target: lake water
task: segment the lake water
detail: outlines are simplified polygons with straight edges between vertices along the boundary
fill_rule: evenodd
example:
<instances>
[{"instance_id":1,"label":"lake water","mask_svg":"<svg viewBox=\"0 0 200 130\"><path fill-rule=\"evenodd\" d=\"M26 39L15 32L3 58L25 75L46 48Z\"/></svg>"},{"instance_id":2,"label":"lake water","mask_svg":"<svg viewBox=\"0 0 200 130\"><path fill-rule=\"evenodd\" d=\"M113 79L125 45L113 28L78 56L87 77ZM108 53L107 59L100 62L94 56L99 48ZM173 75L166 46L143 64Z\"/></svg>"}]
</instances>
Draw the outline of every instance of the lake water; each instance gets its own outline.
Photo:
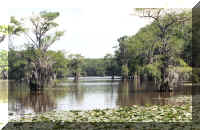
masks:
<instances>
[{"instance_id":1,"label":"lake water","mask_svg":"<svg viewBox=\"0 0 200 130\"><path fill-rule=\"evenodd\" d=\"M109 77L86 77L81 79L79 83L74 83L70 77L68 81L63 81L56 86L51 88L46 89L42 92L31 92L28 87L22 84L17 84L13 82L9 83L9 100L8 107L9 112L13 113L17 115L21 115L31 113L38 113L56 110L88 110L95 109L116 108L122 106L140 105L151 104L158 104L162 105L175 103L174 99L178 96L187 95L191 95L192 91L191 92L191 87L177 87L174 92L168 93L169 92L164 93L154 92L155 88L152 82L143 82L141 85L133 81L126 82L122 82L118 79L113 80ZM1 90L0 95L4 92Z\"/></svg>"},{"instance_id":2,"label":"lake water","mask_svg":"<svg viewBox=\"0 0 200 130\"><path fill-rule=\"evenodd\" d=\"M1 109L0 113L1 117L0 115L0 129L2 129L4 125L5 126L7 124L8 120L8 83L9 82L5 81L0 80L0 111Z\"/></svg>"}]
</instances>

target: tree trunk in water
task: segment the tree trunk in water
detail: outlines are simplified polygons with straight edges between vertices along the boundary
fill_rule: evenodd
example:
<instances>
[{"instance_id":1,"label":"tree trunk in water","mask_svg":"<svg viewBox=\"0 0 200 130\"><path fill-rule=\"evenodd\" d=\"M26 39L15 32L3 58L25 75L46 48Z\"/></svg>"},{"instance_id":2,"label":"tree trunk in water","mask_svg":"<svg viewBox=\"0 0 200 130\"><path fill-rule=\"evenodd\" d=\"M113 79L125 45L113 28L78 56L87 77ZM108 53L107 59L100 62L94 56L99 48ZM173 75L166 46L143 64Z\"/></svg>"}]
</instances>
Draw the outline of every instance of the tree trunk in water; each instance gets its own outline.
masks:
<instances>
[{"instance_id":1,"label":"tree trunk in water","mask_svg":"<svg viewBox=\"0 0 200 130\"><path fill-rule=\"evenodd\" d=\"M52 72L50 68L46 67L43 67L39 66L39 67L33 70L30 77L29 78L29 82L31 89L37 90L44 89L42 88L46 85L48 85L48 83L52 81L53 75L50 73Z\"/></svg>"},{"instance_id":2,"label":"tree trunk in water","mask_svg":"<svg viewBox=\"0 0 200 130\"><path fill-rule=\"evenodd\" d=\"M162 92L171 92L172 91L172 87L171 89L172 85L170 88L170 84L171 80L170 82L170 76L171 76L169 72L167 72L167 67L163 67L162 69L161 67L161 83L159 83L159 91Z\"/></svg>"},{"instance_id":3,"label":"tree trunk in water","mask_svg":"<svg viewBox=\"0 0 200 130\"><path fill-rule=\"evenodd\" d=\"M6 71L2 71L2 79L4 80L8 78L8 72Z\"/></svg>"},{"instance_id":4,"label":"tree trunk in water","mask_svg":"<svg viewBox=\"0 0 200 130\"><path fill-rule=\"evenodd\" d=\"M139 80L140 82L140 78L141 79L139 74L136 72L135 72L134 76L134 80L138 80L137 81Z\"/></svg>"},{"instance_id":5,"label":"tree trunk in water","mask_svg":"<svg viewBox=\"0 0 200 130\"><path fill-rule=\"evenodd\" d=\"M112 74L112 80L114 80L114 74Z\"/></svg>"},{"instance_id":6,"label":"tree trunk in water","mask_svg":"<svg viewBox=\"0 0 200 130\"><path fill-rule=\"evenodd\" d=\"M129 76L128 75L128 65L126 64L125 63L122 67L122 74L123 72L122 80L128 80Z\"/></svg>"},{"instance_id":7,"label":"tree trunk in water","mask_svg":"<svg viewBox=\"0 0 200 130\"><path fill-rule=\"evenodd\" d=\"M140 74L139 76L138 72L135 72L134 76L134 80L136 87L136 88L140 87L141 81Z\"/></svg>"},{"instance_id":8,"label":"tree trunk in water","mask_svg":"<svg viewBox=\"0 0 200 130\"><path fill-rule=\"evenodd\" d=\"M78 81L80 76L80 72L75 72L75 74L74 81L77 82Z\"/></svg>"}]
</instances>

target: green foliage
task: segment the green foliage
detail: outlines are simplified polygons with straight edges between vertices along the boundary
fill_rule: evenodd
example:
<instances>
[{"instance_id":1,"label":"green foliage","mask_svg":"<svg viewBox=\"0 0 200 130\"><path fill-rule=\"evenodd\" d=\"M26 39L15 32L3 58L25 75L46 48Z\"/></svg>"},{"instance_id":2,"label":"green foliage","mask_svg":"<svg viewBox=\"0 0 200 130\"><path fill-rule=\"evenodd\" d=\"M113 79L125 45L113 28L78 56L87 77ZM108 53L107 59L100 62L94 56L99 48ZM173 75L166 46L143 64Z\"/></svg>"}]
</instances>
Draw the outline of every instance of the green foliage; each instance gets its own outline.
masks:
<instances>
[{"instance_id":1,"label":"green foliage","mask_svg":"<svg viewBox=\"0 0 200 130\"><path fill-rule=\"evenodd\" d=\"M30 60L33 59L33 56L31 52L27 50L28 51L21 51L9 50L8 62L9 64L9 79L13 79L20 80L26 77L26 73L32 72L31 71L32 67L29 63Z\"/></svg>"},{"instance_id":2,"label":"green foliage","mask_svg":"<svg viewBox=\"0 0 200 130\"><path fill-rule=\"evenodd\" d=\"M48 50L47 55L51 57L51 58L55 63L53 65L53 70L56 74L58 79L59 78L64 78L69 72L68 67L69 61L70 60L65 57L65 53L61 51L56 51L58 52L54 51L49 51Z\"/></svg>"},{"instance_id":3,"label":"green foliage","mask_svg":"<svg viewBox=\"0 0 200 130\"><path fill-rule=\"evenodd\" d=\"M153 20L152 24L147 25L139 30L135 35L127 37L126 36L119 39L119 48L116 50L115 55L119 65L126 71L124 65L128 64L129 75L133 75L135 73L140 73L141 76L147 74L148 76L161 81L165 76L163 72L166 71L169 66L177 67L178 71L182 74L191 75L191 67L190 67L192 59L192 47L191 49L192 41L192 32L191 11L186 10L160 9L149 8L147 9L136 9L136 14L142 17L152 18Z\"/></svg>"},{"instance_id":4,"label":"green foliage","mask_svg":"<svg viewBox=\"0 0 200 130\"><path fill-rule=\"evenodd\" d=\"M144 67L143 68L143 74L146 74L144 73L148 74L149 77L152 77L158 80L161 80L161 74L160 69L158 64L149 64Z\"/></svg>"},{"instance_id":5,"label":"green foliage","mask_svg":"<svg viewBox=\"0 0 200 130\"><path fill-rule=\"evenodd\" d=\"M195 67L197 68L192 68L192 79L193 83L199 83L200 81L200 68L198 67L199 68Z\"/></svg>"},{"instance_id":6,"label":"green foliage","mask_svg":"<svg viewBox=\"0 0 200 130\"><path fill-rule=\"evenodd\" d=\"M8 34L11 35L17 35L18 36L22 33L26 31L26 28L23 27L23 23L19 21L13 16L11 16L10 20L10 24L8 26Z\"/></svg>"},{"instance_id":7,"label":"green foliage","mask_svg":"<svg viewBox=\"0 0 200 130\"><path fill-rule=\"evenodd\" d=\"M4 50L1 50L0 53L0 75L2 71L8 71L8 52Z\"/></svg>"},{"instance_id":8,"label":"green foliage","mask_svg":"<svg viewBox=\"0 0 200 130\"><path fill-rule=\"evenodd\" d=\"M127 79L128 77L129 69L128 71L128 66L126 65L122 65L121 74L123 78Z\"/></svg>"},{"instance_id":9,"label":"green foliage","mask_svg":"<svg viewBox=\"0 0 200 130\"><path fill-rule=\"evenodd\" d=\"M44 11L36 15L33 15L27 19L25 18L18 20L14 17L10 17L10 24L8 28L10 35L15 35L19 36L22 32L27 40L25 43L25 50L20 51L16 51L10 48L9 65L11 69L9 72L11 79L23 79L27 80L30 84L34 84L34 86L40 87L44 86L51 81L57 77L55 76L62 77L66 75L67 67L67 62L62 52L54 52L47 49L52 45L64 35L64 31L57 31L57 27L60 25L55 22L55 19L59 16L59 12L48 12Z\"/></svg>"},{"instance_id":10,"label":"green foliage","mask_svg":"<svg viewBox=\"0 0 200 130\"><path fill-rule=\"evenodd\" d=\"M0 25L0 34L2 34L7 35L8 33L8 26L6 25Z\"/></svg>"},{"instance_id":11,"label":"green foliage","mask_svg":"<svg viewBox=\"0 0 200 130\"><path fill-rule=\"evenodd\" d=\"M80 67L81 67L81 70L82 76L119 76L120 74L120 69L119 65L118 65L116 60L115 57L110 54L107 55L103 58L96 58L92 59L88 58L84 59L84 61Z\"/></svg>"},{"instance_id":12,"label":"green foliage","mask_svg":"<svg viewBox=\"0 0 200 130\"><path fill-rule=\"evenodd\" d=\"M98 59L84 59L84 62L81 68L82 68L82 72L84 73L84 76L105 76L106 74L106 66L104 60L105 59L101 59L102 58Z\"/></svg>"},{"instance_id":13,"label":"green foliage","mask_svg":"<svg viewBox=\"0 0 200 130\"><path fill-rule=\"evenodd\" d=\"M35 53L37 53L37 56L40 51L35 50L37 51L27 50L21 51L9 50L9 56L8 60L9 64L9 78L11 79L15 79L19 80L26 77L26 74L31 73L33 67L30 63L31 60L34 60L38 57L35 57ZM48 53L46 55L50 58L52 62L53 60L52 71L56 74L57 78L61 78L65 77L68 73L68 66L69 60L65 57L65 53L61 51L53 51L51 50L46 52Z\"/></svg>"},{"instance_id":14,"label":"green foliage","mask_svg":"<svg viewBox=\"0 0 200 130\"><path fill-rule=\"evenodd\" d=\"M192 12L192 62L193 71L192 75L193 82L198 83L200 82L200 57L199 53L200 47L199 41L200 33L200 28L199 30L200 24L200 12L199 14L200 9L198 8L194 8ZM190 45L187 49L190 49L191 47Z\"/></svg>"},{"instance_id":15,"label":"green foliage","mask_svg":"<svg viewBox=\"0 0 200 130\"><path fill-rule=\"evenodd\" d=\"M111 54L106 54L104 57L104 64L106 71L106 75L111 76L115 76L120 75L120 68L118 67L120 67L117 62L116 57Z\"/></svg>"},{"instance_id":16,"label":"green foliage","mask_svg":"<svg viewBox=\"0 0 200 130\"><path fill-rule=\"evenodd\" d=\"M83 69L84 76L97 76L97 69L100 68L98 67L102 65L98 65L101 59L86 59L85 58L84 63L82 67L82 71Z\"/></svg>"},{"instance_id":17,"label":"green foliage","mask_svg":"<svg viewBox=\"0 0 200 130\"><path fill-rule=\"evenodd\" d=\"M121 65L129 63L128 62L130 57L128 49L129 48L127 42L128 44L128 36L123 36L122 38L121 36L118 40L119 44L119 48L116 52L116 55L118 63L119 64Z\"/></svg>"},{"instance_id":18,"label":"green foliage","mask_svg":"<svg viewBox=\"0 0 200 130\"><path fill-rule=\"evenodd\" d=\"M60 14L59 12L48 12L44 11L40 13L41 17L48 21L52 21L57 18ZM54 24L52 25L54 25L58 26L57 25L56 23Z\"/></svg>"},{"instance_id":19,"label":"green foliage","mask_svg":"<svg viewBox=\"0 0 200 130\"><path fill-rule=\"evenodd\" d=\"M8 27L5 25L0 25L0 43L3 41L8 33Z\"/></svg>"},{"instance_id":20,"label":"green foliage","mask_svg":"<svg viewBox=\"0 0 200 130\"><path fill-rule=\"evenodd\" d=\"M72 74L75 75L78 73L81 73L82 69L81 70L82 65L84 62L84 57L79 54L72 54L70 55L69 56L69 66Z\"/></svg>"}]
</instances>

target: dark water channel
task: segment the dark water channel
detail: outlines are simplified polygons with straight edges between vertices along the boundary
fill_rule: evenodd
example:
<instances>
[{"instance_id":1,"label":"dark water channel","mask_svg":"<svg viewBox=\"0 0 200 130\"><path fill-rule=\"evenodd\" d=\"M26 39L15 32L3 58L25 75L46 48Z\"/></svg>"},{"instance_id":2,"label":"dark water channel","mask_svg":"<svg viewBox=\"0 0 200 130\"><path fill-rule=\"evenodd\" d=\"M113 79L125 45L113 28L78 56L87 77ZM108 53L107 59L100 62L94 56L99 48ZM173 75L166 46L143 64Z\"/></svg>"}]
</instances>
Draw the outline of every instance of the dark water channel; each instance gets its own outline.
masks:
<instances>
[{"instance_id":1,"label":"dark water channel","mask_svg":"<svg viewBox=\"0 0 200 130\"><path fill-rule=\"evenodd\" d=\"M20 84L13 83L9 83L9 93L8 91L9 98L8 102L9 112L12 112L18 115L21 115L31 113L37 113L50 111L55 110L89 110L93 109L116 108L122 106L140 105L151 104L157 104L162 105L169 104L173 104L175 100L174 100L177 96L186 95L191 95L192 91L191 92L191 87L177 87L174 92L168 93L164 93L154 92L155 87L152 83L148 82L144 82L140 85L137 83L132 81L128 82L122 82L116 78L113 82L109 77L86 77L81 79L80 83L73 83L71 79L64 81L60 83L56 86L51 88L46 89L42 92L31 92L27 86Z\"/></svg>"}]
</instances>

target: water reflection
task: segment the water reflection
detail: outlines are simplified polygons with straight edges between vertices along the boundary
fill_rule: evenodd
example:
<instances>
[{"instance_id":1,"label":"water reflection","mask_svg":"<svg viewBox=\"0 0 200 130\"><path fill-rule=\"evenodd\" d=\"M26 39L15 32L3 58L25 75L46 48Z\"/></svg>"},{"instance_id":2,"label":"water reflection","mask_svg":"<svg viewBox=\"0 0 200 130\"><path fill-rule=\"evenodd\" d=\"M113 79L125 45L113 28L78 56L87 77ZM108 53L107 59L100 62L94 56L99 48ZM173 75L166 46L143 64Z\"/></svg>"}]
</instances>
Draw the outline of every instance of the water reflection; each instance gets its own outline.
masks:
<instances>
[{"instance_id":1,"label":"water reflection","mask_svg":"<svg viewBox=\"0 0 200 130\"><path fill-rule=\"evenodd\" d=\"M0 115L1 115L0 118L0 129L7 124L8 120L8 82L6 80L2 81L4 80L0 80L0 110L1 108Z\"/></svg>"},{"instance_id":2,"label":"water reflection","mask_svg":"<svg viewBox=\"0 0 200 130\"><path fill-rule=\"evenodd\" d=\"M33 113L37 113L49 111L54 110L87 110L94 109L115 108L121 106L141 105L152 104L158 104L162 105L175 103L173 99L177 96L182 95L191 95L191 87L176 87L175 92L169 93L164 93L154 92L155 88L152 82L144 82L140 83L135 81L129 81L122 82L118 80L111 81L106 78L102 78L92 79L87 77L87 79L83 79L78 83L74 83L70 80L71 81L65 81L60 84L60 86L54 86L56 87L46 89L42 92L31 92L28 87L22 84L10 83L9 86L9 111L16 112L16 114Z\"/></svg>"},{"instance_id":3,"label":"water reflection","mask_svg":"<svg viewBox=\"0 0 200 130\"><path fill-rule=\"evenodd\" d=\"M0 103L7 103L8 101L8 82L6 81L0 80Z\"/></svg>"},{"instance_id":4,"label":"water reflection","mask_svg":"<svg viewBox=\"0 0 200 130\"><path fill-rule=\"evenodd\" d=\"M85 89L81 86L80 86L78 82L77 83L73 83L75 84L73 88L72 86L69 91L70 93L71 102L69 103L74 104L72 103L77 102L77 104L82 104L82 103L84 99L84 90L82 89Z\"/></svg>"},{"instance_id":5,"label":"water reflection","mask_svg":"<svg viewBox=\"0 0 200 130\"><path fill-rule=\"evenodd\" d=\"M179 87L175 88L175 92L162 92L162 93L154 91L156 90L156 88L151 81L149 82L145 81L141 84L136 82L128 81L123 81L125 82L121 82L118 91L117 105L119 106L123 106L140 105L152 104L155 105L157 104L162 105L168 104L172 104L176 103L172 100L169 100L170 97L174 97L182 95L191 95L191 91L192 92L190 87Z\"/></svg>"},{"instance_id":6,"label":"water reflection","mask_svg":"<svg viewBox=\"0 0 200 130\"><path fill-rule=\"evenodd\" d=\"M62 97L64 97L66 93L66 89L61 89L63 88L59 89L61 90L52 88L50 89L46 89L43 91L30 91L29 87L24 84L9 83L9 103L8 107L9 111L15 112L18 116L19 115L27 113L38 113L50 111L56 109L56 100L57 100Z\"/></svg>"}]
</instances>

